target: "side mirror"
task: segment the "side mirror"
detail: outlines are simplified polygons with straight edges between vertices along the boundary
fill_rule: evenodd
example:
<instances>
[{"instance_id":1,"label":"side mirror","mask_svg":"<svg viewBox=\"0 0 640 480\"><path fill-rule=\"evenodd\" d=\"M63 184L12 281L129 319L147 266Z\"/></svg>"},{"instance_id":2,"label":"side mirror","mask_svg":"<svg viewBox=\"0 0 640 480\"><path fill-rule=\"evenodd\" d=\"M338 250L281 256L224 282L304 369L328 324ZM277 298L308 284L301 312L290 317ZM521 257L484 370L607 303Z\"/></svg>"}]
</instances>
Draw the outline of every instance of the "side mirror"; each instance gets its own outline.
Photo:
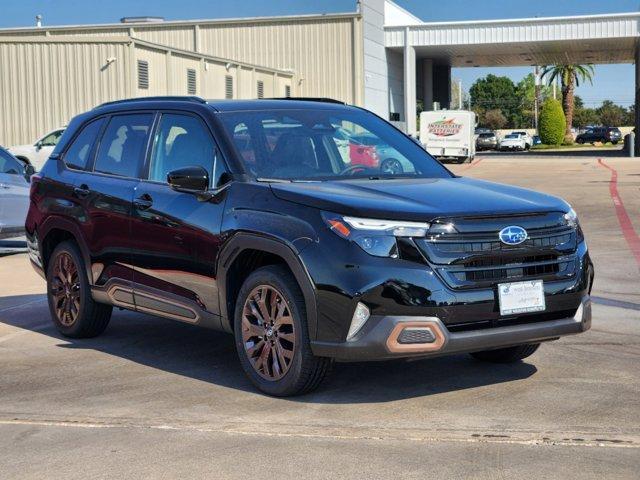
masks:
<instances>
[{"instance_id":1,"label":"side mirror","mask_svg":"<svg viewBox=\"0 0 640 480\"><path fill-rule=\"evenodd\" d=\"M35 147L36 151L40 151L42 147L43 146L41 141L38 141L35 145Z\"/></svg>"},{"instance_id":2,"label":"side mirror","mask_svg":"<svg viewBox=\"0 0 640 480\"><path fill-rule=\"evenodd\" d=\"M187 193L203 193L207 191L209 187L209 177L208 173L203 167L197 166L190 166L170 171L167 176L167 181L174 190Z\"/></svg>"},{"instance_id":3,"label":"side mirror","mask_svg":"<svg viewBox=\"0 0 640 480\"><path fill-rule=\"evenodd\" d=\"M26 180L30 182L30 177L34 174L36 173L35 169L31 164L27 164L26 166L25 164L24 175Z\"/></svg>"}]
</instances>

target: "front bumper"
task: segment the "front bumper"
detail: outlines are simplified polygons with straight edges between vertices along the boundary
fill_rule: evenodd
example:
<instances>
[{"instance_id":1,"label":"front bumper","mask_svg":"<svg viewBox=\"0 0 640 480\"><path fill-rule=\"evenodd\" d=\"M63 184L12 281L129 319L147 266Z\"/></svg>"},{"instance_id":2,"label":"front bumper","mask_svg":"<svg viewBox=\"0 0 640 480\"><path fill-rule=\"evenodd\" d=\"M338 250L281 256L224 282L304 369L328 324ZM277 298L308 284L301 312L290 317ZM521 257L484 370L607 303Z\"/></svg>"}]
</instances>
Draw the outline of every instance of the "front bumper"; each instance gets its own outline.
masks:
<instances>
[{"instance_id":1,"label":"front bumper","mask_svg":"<svg viewBox=\"0 0 640 480\"><path fill-rule=\"evenodd\" d=\"M416 357L429 357L495 349L530 343L536 343L558 339L563 336L584 332L591 327L591 303L590 296L585 294L575 314L570 317L560 319L458 332L450 332L444 323L436 317L392 316L374 316L369 319L361 332L351 341L337 343L316 341L311 344L314 355L334 358L343 361L373 361L397 358ZM413 343L398 347L397 336L405 328L415 328L420 325L433 331L432 341L420 344Z\"/></svg>"}]
</instances>

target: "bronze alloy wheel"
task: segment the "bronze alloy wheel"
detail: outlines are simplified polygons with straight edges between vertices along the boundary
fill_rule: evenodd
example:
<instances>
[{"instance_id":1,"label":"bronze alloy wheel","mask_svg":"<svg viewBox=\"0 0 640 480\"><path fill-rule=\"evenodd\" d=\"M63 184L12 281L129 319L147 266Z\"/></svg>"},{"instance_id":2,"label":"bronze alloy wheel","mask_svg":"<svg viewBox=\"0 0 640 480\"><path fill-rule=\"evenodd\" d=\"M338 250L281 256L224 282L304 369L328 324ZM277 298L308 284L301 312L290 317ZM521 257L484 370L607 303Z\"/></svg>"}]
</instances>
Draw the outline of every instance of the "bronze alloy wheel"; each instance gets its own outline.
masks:
<instances>
[{"instance_id":1,"label":"bronze alloy wheel","mask_svg":"<svg viewBox=\"0 0 640 480\"><path fill-rule=\"evenodd\" d=\"M251 291L244 304L241 323L242 339L245 351L252 366L259 375L267 380L274 381L281 379L287 372L291 366L294 354L295 342L294 322L288 305L283 295L272 286L264 285L259 285Z\"/></svg>"},{"instance_id":2,"label":"bronze alloy wheel","mask_svg":"<svg viewBox=\"0 0 640 480\"><path fill-rule=\"evenodd\" d=\"M53 276L50 287L56 316L59 321L62 325L67 327L72 325L77 321L80 311L80 281L77 267L71 255L66 252L62 252L56 257L53 272Z\"/></svg>"}]
</instances>

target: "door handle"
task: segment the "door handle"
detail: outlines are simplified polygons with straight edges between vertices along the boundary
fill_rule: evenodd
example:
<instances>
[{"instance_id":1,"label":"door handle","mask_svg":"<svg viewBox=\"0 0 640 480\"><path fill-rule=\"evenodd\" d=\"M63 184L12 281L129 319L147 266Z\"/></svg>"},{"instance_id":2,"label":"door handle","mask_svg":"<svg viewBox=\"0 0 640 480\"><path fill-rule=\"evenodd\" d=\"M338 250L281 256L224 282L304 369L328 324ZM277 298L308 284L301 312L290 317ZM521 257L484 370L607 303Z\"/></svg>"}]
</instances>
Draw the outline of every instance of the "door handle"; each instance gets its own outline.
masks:
<instances>
[{"instance_id":1,"label":"door handle","mask_svg":"<svg viewBox=\"0 0 640 480\"><path fill-rule=\"evenodd\" d=\"M87 197L91 192L88 187L88 186L84 184L79 187L75 187L73 191L73 192L76 197L81 199Z\"/></svg>"},{"instance_id":2,"label":"door handle","mask_svg":"<svg viewBox=\"0 0 640 480\"><path fill-rule=\"evenodd\" d=\"M139 210L146 210L150 208L153 204L153 200L151 196L147 194L145 194L135 199L134 200L134 206Z\"/></svg>"},{"instance_id":3,"label":"door handle","mask_svg":"<svg viewBox=\"0 0 640 480\"><path fill-rule=\"evenodd\" d=\"M9 189L10 187L10 186L6 184L0 183L0 189Z\"/></svg>"}]
</instances>

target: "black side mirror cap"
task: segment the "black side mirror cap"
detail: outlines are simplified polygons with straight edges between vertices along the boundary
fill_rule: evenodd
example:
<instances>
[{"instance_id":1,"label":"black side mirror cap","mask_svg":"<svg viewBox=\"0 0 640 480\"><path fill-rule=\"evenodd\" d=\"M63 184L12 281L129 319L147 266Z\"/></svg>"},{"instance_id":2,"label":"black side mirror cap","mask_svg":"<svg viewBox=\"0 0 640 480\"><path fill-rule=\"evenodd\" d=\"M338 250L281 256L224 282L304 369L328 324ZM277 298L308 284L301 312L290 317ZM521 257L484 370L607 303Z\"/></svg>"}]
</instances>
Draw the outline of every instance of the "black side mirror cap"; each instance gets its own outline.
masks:
<instances>
[{"instance_id":1,"label":"black side mirror cap","mask_svg":"<svg viewBox=\"0 0 640 480\"><path fill-rule=\"evenodd\" d=\"M31 164L27 164L26 166L25 164L24 175L26 180L29 181L30 181L30 177L36 173L35 169Z\"/></svg>"},{"instance_id":2,"label":"black side mirror cap","mask_svg":"<svg viewBox=\"0 0 640 480\"><path fill-rule=\"evenodd\" d=\"M203 193L207 191L209 187L209 176L207 171L201 166L189 166L171 171L167 175L167 182L174 190L189 193Z\"/></svg>"}]
</instances>

